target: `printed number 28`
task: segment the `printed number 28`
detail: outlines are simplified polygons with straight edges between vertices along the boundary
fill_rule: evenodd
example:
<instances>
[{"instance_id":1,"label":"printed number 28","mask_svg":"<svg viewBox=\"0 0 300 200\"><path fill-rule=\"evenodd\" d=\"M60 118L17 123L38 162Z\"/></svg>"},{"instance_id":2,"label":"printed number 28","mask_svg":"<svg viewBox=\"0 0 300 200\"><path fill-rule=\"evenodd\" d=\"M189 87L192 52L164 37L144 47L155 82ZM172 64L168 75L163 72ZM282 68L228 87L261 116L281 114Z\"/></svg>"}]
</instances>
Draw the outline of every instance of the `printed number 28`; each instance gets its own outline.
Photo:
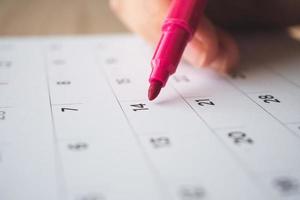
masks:
<instances>
[{"instance_id":1,"label":"printed number 28","mask_svg":"<svg viewBox=\"0 0 300 200\"><path fill-rule=\"evenodd\" d=\"M270 95L261 95L257 97L260 99L261 99L266 103L270 103L275 102L276 103L280 103L280 100L276 99L274 96Z\"/></svg>"}]
</instances>

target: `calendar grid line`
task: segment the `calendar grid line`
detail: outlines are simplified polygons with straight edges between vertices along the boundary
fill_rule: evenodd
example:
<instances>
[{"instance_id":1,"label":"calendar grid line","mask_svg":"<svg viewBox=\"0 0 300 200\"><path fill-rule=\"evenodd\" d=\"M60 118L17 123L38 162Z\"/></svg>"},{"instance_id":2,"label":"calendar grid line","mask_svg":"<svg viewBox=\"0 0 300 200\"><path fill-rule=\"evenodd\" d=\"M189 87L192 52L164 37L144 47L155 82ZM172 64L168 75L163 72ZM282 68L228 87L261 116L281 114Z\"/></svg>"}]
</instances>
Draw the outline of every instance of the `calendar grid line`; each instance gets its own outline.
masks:
<instances>
[{"instance_id":1,"label":"calendar grid line","mask_svg":"<svg viewBox=\"0 0 300 200\"><path fill-rule=\"evenodd\" d=\"M146 93L149 85L147 79L151 71L148 66L152 50L141 40L133 36L118 35L113 37L99 36L93 39L86 37L65 38L55 37L9 40L8 45L14 44L14 48L8 50L0 48L0 80L0 160L1 164L0 199L85 200L89 199L114 200L126 199L139 200L200 200L233 199L256 200L298 199L300 195L300 160L298 159L300 150L300 94L298 76L300 72L297 64L300 60L296 55L290 61L287 56L280 62L267 63L261 54L258 60L250 55L250 60L242 63L247 68L230 77L220 76L211 69L197 69L183 63L155 101L148 101ZM289 46L283 45L274 46L274 51L285 51ZM300 52L300 45L293 45L293 56ZM264 44L259 40L259 47L264 48ZM100 41L103 48L99 48Z\"/></svg>"},{"instance_id":2,"label":"calendar grid line","mask_svg":"<svg viewBox=\"0 0 300 200\"><path fill-rule=\"evenodd\" d=\"M299 85L285 76L271 68L272 67L265 67L265 69L267 69L272 73L284 80L290 84L298 88L299 89L300 89L300 85Z\"/></svg>"},{"instance_id":3,"label":"calendar grid line","mask_svg":"<svg viewBox=\"0 0 300 200\"><path fill-rule=\"evenodd\" d=\"M129 127L130 127L132 133L139 148L143 154L144 156L144 158L148 166L150 171L151 171L155 174L156 178L156 182L157 181L159 185L163 186L163 188L167 188L167 187L164 182L162 177L160 175L159 171L155 166L145 150L136 132L122 106L119 99L116 94L109 80L105 71L100 64L101 71L103 72L103 76L105 79L107 84L108 84L113 95L125 118ZM167 198L171 200L171 195L167 192L163 192L162 187L157 187L163 197L167 196Z\"/></svg>"},{"instance_id":4,"label":"calendar grid line","mask_svg":"<svg viewBox=\"0 0 300 200\"><path fill-rule=\"evenodd\" d=\"M55 153L56 168L57 172L56 171L57 176L58 186L58 191L60 191L60 196L62 199L66 199L67 195L66 186L66 181L64 176L62 162L62 158L59 151L58 146L58 137L56 132L56 128L54 120L54 115L52 105L51 93L50 88L50 82L49 78L48 67L49 67L47 61L46 51L43 47L44 65L44 71L46 79L46 83L48 91L49 106L51 119L52 129L53 137L53 141Z\"/></svg>"},{"instance_id":5,"label":"calendar grid line","mask_svg":"<svg viewBox=\"0 0 300 200\"><path fill-rule=\"evenodd\" d=\"M238 87L230 81L227 79L226 78L226 82L230 84L230 85L236 89L241 93L253 103L255 104L268 114L269 116L275 120L282 126L287 130L294 136L298 139L300 139L300 136L293 131L288 128L285 123L284 123L275 116L262 106L253 100L247 93L243 91Z\"/></svg>"},{"instance_id":6,"label":"calendar grid line","mask_svg":"<svg viewBox=\"0 0 300 200\"><path fill-rule=\"evenodd\" d=\"M239 165L244 167L240 167L247 175L251 181L254 186L260 191L263 196L267 196L271 197L264 191L263 191L261 186L263 186L261 183L254 178L255 177L255 173L251 173L253 172L248 168L247 164L242 161L234 151L230 149L222 139L223 138L220 138L213 128L207 123L205 119L202 118L199 114L191 105L180 93L172 84L172 87L181 98L189 107L198 118L199 119L202 121L215 137L218 141L221 145L222 143L223 148L227 150L227 152L230 152L229 155L231 157L237 162L241 164ZM260 185L259 187L255 184L257 183Z\"/></svg>"},{"instance_id":7,"label":"calendar grid line","mask_svg":"<svg viewBox=\"0 0 300 200\"><path fill-rule=\"evenodd\" d=\"M50 105L55 106L69 105L81 105L84 103L53 103Z\"/></svg>"},{"instance_id":8,"label":"calendar grid line","mask_svg":"<svg viewBox=\"0 0 300 200\"><path fill-rule=\"evenodd\" d=\"M0 104L0 108L15 108L12 106L7 106L3 105L2 107Z\"/></svg>"}]
</instances>

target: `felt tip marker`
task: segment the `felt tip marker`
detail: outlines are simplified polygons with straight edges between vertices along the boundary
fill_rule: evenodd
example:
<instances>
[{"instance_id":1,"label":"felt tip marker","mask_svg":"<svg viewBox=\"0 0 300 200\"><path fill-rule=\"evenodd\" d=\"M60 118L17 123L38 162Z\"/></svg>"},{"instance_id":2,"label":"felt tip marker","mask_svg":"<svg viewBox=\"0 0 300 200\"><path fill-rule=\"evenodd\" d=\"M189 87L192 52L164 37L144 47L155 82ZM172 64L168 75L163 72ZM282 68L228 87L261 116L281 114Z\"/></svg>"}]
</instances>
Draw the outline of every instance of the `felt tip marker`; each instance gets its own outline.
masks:
<instances>
[{"instance_id":1,"label":"felt tip marker","mask_svg":"<svg viewBox=\"0 0 300 200\"><path fill-rule=\"evenodd\" d=\"M206 3L206 0L172 0L171 3L168 14L163 24L162 29L162 34L159 42L156 48L155 52L151 61L152 71L149 78L150 86L148 92L148 97L150 101L155 99L160 92L161 88L165 86L169 76L173 74L176 70L186 46L193 36L193 35L201 17L203 14Z\"/></svg>"}]
</instances>

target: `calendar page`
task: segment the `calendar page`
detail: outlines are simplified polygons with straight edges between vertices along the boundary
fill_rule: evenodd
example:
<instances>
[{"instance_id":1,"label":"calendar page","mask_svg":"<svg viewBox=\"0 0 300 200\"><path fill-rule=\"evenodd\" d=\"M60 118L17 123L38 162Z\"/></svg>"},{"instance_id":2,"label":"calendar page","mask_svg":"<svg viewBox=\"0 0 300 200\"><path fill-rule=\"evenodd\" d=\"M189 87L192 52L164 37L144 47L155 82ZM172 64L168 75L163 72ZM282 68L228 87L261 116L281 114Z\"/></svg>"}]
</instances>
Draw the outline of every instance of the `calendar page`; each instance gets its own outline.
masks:
<instances>
[{"instance_id":1,"label":"calendar page","mask_svg":"<svg viewBox=\"0 0 300 200\"><path fill-rule=\"evenodd\" d=\"M222 76L207 68L197 69L183 62L155 102L147 101L148 77L151 69L149 63L154 50L134 35L109 35L80 37L58 37L0 38L0 200L287 200L300 200L300 43L295 41L280 33L262 33L260 34L238 36L242 56L240 69L229 76Z\"/></svg>"}]
</instances>

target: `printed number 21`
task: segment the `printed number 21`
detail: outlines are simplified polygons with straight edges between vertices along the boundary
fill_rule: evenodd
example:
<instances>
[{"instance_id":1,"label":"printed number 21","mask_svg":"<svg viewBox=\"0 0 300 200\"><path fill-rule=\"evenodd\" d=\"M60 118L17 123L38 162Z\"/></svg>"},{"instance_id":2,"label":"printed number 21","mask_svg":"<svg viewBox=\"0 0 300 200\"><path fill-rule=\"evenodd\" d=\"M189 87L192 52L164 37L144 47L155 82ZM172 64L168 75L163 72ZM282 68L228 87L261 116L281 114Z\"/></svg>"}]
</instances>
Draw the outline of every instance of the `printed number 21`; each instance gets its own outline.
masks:
<instances>
[{"instance_id":1,"label":"printed number 21","mask_svg":"<svg viewBox=\"0 0 300 200\"><path fill-rule=\"evenodd\" d=\"M201 106L210 105L214 106L215 105L214 102L213 102L209 99L196 99L195 102L199 105Z\"/></svg>"}]
</instances>

